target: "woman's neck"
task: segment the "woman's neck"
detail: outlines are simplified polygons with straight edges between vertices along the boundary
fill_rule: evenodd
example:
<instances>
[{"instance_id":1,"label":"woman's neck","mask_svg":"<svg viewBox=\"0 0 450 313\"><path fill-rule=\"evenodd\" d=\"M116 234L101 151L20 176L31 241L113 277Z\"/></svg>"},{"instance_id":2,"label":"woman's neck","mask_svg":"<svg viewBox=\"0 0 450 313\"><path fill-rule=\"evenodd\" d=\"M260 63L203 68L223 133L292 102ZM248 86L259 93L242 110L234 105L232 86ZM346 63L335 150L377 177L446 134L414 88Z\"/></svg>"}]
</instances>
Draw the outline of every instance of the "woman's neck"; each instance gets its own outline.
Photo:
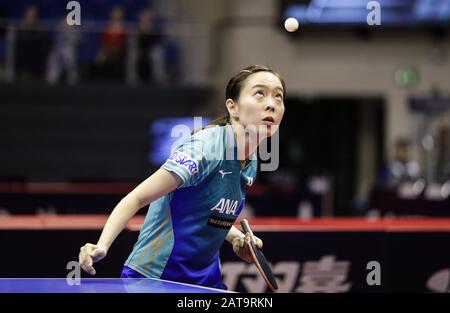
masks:
<instances>
[{"instance_id":1,"label":"woman's neck","mask_svg":"<svg viewBox=\"0 0 450 313\"><path fill-rule=\"evenodd\" d=\"M245 126L235 121L231 121L231 125L233 129L234 136L237 147L237 155L240 161L242 169L245 166L246 160L257 150L260 140L257 135L252 136L247 132L245 130Z\"/></svg>"}]
</instances>

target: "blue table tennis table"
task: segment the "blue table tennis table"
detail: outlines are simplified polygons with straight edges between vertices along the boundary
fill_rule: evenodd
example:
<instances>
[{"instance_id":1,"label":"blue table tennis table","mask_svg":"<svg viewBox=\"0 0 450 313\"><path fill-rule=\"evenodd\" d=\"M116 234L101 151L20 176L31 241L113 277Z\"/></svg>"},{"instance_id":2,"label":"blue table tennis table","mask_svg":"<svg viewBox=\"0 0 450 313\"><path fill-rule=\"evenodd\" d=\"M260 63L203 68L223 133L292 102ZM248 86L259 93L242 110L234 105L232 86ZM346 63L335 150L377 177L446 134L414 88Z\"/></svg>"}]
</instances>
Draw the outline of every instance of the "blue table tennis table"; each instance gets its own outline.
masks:
<instances>
[{"instance_id":1,"label":"blue table tennis table","mask_svg":"<svg viewBox=\"0 0 450 313\"><path fill-rule=\"evenodd\" d=\"M0 293L223 293L229 291L180 283L157 279L141 278L84 278L79 280L79 284L70 283L64 278L0 278Z\"/></svg>"}]
</instances>

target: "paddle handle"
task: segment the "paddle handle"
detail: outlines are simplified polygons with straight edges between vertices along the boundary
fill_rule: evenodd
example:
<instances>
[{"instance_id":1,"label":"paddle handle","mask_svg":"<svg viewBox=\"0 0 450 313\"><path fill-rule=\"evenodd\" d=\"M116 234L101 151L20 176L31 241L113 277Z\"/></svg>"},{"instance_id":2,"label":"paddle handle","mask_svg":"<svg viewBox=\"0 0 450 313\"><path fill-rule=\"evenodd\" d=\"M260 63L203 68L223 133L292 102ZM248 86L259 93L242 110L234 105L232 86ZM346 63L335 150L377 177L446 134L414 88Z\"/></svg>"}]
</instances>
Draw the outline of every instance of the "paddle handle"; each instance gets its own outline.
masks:
<instances>
[{"instance_id":1,"label":"paddle handle","mask_svg":"<svg viewBox=\"0 0 450 313\"><path fill-rule=\"evenodd\" d=\"M247 219L242 219L240 223L242 228L244 232L245 233L249 233L252 238L254 236Z\"/></svg>"}]
</instances>

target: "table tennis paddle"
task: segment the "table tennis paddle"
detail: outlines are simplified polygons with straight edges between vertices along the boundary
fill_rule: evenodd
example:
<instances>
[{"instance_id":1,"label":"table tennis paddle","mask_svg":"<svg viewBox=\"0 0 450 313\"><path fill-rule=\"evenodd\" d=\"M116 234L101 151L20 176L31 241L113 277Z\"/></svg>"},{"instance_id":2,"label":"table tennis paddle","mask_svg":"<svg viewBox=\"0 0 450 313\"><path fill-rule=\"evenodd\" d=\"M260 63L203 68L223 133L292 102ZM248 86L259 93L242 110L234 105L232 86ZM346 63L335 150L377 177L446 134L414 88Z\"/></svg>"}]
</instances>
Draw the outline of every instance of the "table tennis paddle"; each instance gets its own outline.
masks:
<instances>
[{"instance_id":1,"label":"table tennis paddle","mask_svg":"<svg viewBox=\"0 0 450 313\"><path fill-rule=\"evenodd\" d=\"M249 246L250 251L255 264L260 272L266 283L274 293L278 288L277 282L270 266L267 260L261 250L257 248L253 240L253 233L247 220L243 219L241 222L241 226L245 234L249 233L251 235L247 238L246 242Z\"/></svg>"}]
</instances>

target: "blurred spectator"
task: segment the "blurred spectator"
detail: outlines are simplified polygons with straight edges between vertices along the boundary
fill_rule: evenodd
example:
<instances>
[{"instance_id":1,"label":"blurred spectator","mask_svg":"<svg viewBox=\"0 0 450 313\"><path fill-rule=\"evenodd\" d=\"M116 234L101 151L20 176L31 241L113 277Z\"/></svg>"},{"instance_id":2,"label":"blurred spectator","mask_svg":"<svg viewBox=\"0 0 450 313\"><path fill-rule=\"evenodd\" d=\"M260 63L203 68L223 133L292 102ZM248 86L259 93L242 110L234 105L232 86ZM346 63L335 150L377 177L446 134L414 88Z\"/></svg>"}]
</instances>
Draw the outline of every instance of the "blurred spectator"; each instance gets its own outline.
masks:
<instances>
[{"instance_id":1,"label":"blurred spectator","mask_svg":"<svg viewBox=\"0 0 450 313\"><path fill-rule=\"evenodd\" d=\"M161 85L173 85L179 82L179 65L180 61L179 50L176 44L163 35L161 30L156 22L156 17L154 13L151 9L147 8L140 11L137 20L137 29L135 34L130 41L130 48L128 70L128 79L130 84L141 83L147 83Z\"/></svg>"},{"instance_id":2,"label":"blurred spectator","mask_svg":"<svg viewBox=\"0 0 450 313\"><path fill-rule=\"evenodd\" d=\"M101 40L101 48L98 57L99 69L99 73L103 78L124 79L125 67L125 59L127 48L127 31L124 22L124 11L122 7L116 6L111 10L109 23L102 35Z\"/></svg>"},{"instance_id":3,"label":"blurred spectator","mask_svg":"<svg viewBox=\"0 0 450 313\"><path fill-rule=\"evenodd\" d=\"M166 73L167 80L169 84L173 84L180 83L180 61L181 59L179 47L172 41L166 40L164 45L165 55L164 55L166 67L165 69Z\"/></svg>"},{"instance_id":4,"label":"blurred spectator","mask_svg":"<svg viewBox=\"0 0 450 313\"><path fill-rule=\"evenodd\" d=\"M38 7L34 5L31 5L26 8L21 22L18 28L16 37L15 46L16 55L15 64L16 71L18 78L23 80L42 79L44 76L44 72L48 48L48 35L44 30L38 19L39 13Z\"/></svg>"},{"instance_id":5,"label":"blurred spectator","mask_svg":"<svg viewBox=\"0 0 450 313\"><path fill-rule=\"evenodd\" d=\"M5 75L5 70L6 52L6 26L4 22L0 20L0 79L3 79ZM0 17L2 13L0 10Z\"/></svg>"},{"instance_id":6,"label":"blurred spectator","mask_svg":"<svg viewBox=\"0 0 450 313\"><path fill-rule=\"evenodd\" d=\"M154 56L156 49L160 48L160 37L157 33L155 27L153 10L145 9L139 13L138 19L137 43L137 56L135 65L138 78L139 81L153 83L155 80L155 68L157 65Z\"/></svg>"},{"instance_id":7,"label":"blurred spectator","mask_svg":"<svg viewBox=\"0 0 450 313\"><path fill-rule=\"evenodd\" d=\"M394 158L385 171L384 178L384 183L390 186L395 186L407 182L411 182L415 181L420 178L421 170L419 165L416 161L412 160L411 154L412 152L412 145L409 139L401 138L396 141L395 145Z\"/></svg>"},{"instance_id":8,"label":"blurred spectator","mask_svg":"<svg viewBox=\"0 0 450 313\"><path fill-rule=\"evenodd\" d=\"M436 168L435 172L437 182L442 183L450 180L450 116L441 119L440 125L436 131L436 143L437 153Z\"/></svg>"},{"instance_id":9,"label":"blurred spectator","mask_svg":"<svg viewBox=\"0 0 450 313\"><path fill-rule=\"evenodd\" d=\"M65 72L67 80L68 84L72 85L76 83L78 78L77 67L77 48L79 41L79 34L76 28L68 25L65 16L59 24L56 32L53 38L52 48L48 58L47 69L47 81L51 84L57 83Z\"/></svg>"}]
</instances>

